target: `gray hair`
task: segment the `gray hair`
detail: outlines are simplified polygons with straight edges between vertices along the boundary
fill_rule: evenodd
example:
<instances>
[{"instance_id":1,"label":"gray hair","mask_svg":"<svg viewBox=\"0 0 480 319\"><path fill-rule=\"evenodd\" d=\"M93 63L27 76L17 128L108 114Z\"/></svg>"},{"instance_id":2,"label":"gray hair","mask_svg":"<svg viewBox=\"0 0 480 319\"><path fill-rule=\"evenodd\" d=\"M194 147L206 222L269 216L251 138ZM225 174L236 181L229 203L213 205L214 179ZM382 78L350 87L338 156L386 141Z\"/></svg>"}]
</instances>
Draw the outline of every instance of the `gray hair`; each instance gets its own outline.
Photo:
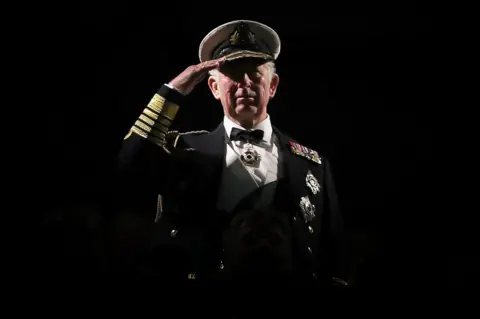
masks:
<instances>
[{"instance_id":1,"label":"gray hair","mask_svg":"<svg viewBox=\"0 0 480 319\"><path fill-rule=\"evenodd\" d=\"M270 62L265 63L265 67L266 66L269 78L269 80L270 82L273 76L276 72L276 67L274 62L272 61L268 61ZM214 70L209 71L209 74L217 79L218 79L218 70L214 69Z\"/></svg>"}]
</instances>

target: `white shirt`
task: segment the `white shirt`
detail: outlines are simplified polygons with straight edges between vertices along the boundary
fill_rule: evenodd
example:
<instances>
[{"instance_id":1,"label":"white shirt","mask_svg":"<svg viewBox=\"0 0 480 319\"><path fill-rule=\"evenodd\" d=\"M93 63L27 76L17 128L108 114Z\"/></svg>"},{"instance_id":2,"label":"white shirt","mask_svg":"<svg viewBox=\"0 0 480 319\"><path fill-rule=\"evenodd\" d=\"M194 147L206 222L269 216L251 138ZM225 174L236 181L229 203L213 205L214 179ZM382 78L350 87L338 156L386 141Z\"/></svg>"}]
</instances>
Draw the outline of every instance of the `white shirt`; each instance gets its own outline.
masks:
<instances>
[{"instance_id":1,"label":"white shirt","mask_svg":"<svg viewBox=\"0 0 480 319\"><path fill-rule=\"evenodd\" d=\"M261 158L258 167L251 167L246 165L241 161L240 157L243 151L245 142L239 141L231 141L230 138L231 129L234 127L245 130L242 127L235 123L225 116L223 122L226 135L226 148L225 163L219 197L218 208L231 211L240 200L258 187L277 180L283 173L281 169L281 158L278 145L278 140L273 131L268 114L266 119L251 129L260 129L264 131L264 136L261 142L253 145L256 151L260 154Z\"/></svg>"}]
</instances>

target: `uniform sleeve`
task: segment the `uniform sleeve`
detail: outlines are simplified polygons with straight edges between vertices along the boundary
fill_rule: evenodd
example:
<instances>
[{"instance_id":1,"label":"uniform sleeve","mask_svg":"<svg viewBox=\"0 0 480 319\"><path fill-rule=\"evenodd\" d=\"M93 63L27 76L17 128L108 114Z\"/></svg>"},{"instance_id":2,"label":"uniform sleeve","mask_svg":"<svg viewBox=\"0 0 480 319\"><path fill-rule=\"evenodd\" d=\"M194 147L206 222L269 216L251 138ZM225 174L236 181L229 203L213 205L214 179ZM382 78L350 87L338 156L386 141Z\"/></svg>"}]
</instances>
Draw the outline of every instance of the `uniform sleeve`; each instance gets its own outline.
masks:
<instances>
[{"instance_id":1,"label":"uniform sleeve","mask_svg":"<svg viewBox=\"0 0 480 319\"><path fill-rule=\"evenodd\" d=\"M137 207L143 203L152 204L150 199L156 199L158 195L168 191L168 182L172 173L169 169L172 155L179 138L179 133L169 130L184 99L182 94L164 84L154 96L136 120L123 141L118 156L117 171L118 175L117 196L121 202L121 206L133 206Z\"/></svg>"},{"instance_id":2,"label":"uniform sleeve","mask_svg":"<svg viewBox=\"0 0 480 319\"><path fill-rule=\"evenodd\" d=\"M351 254L350 243L344 220L344 217L340 207L334 178L331 164L328 159L324 158L325 168L325 175L324 186L326 194L326 206L328 213L330 226L329 239L329 254L331 262L330 266L331 282L334 287L345 287L350 285L351 273Z\"/></svg>"}]
</instances>

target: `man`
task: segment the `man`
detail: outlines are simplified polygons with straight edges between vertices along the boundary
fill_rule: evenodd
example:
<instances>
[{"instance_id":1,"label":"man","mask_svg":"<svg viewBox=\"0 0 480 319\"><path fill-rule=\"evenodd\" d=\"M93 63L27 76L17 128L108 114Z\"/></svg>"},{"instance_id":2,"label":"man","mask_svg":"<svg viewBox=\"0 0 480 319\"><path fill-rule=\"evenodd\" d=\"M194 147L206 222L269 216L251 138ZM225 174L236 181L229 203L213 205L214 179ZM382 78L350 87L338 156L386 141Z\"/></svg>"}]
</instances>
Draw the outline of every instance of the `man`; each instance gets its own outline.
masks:
<instances>
[{"instance_id":1,"label":"man","mask_svg":"<svg viewBox=\"0 0 480 319\"><path fill-rule=\"evenodd\" d=\"M333 283L347 285L344 271L346 266L342 223L329 161L317 152L297 142L272 125L267 109L268 101L274 97L279 84L279 76L275 71L275 62L280 52L280 40L278 34L268 26L254 21L231 21L214 29L201 42L199 50L200 64L190 66L158 91L125 137L120 155L120 170L127 186L122 193L122 206L152 214L157 211L153 232L155 236L148 251L148 258L141 264L144 271L160 278L202 280L268 279L318 283L322 287ZM206 77L208 85L213 95L223 106L224 120L215 130L183 133L169 130L187 95Z\"/></svg>"}]
</instances>

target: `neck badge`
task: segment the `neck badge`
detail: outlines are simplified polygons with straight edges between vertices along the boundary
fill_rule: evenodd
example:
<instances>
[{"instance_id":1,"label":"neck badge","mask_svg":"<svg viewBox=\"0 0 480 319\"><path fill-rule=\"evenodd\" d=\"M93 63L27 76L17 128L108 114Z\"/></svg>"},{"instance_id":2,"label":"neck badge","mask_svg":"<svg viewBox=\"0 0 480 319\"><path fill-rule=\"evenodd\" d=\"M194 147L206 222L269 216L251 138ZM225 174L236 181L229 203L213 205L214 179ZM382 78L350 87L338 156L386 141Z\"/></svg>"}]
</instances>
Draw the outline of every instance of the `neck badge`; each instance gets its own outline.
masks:
<instances>
[{"instance_id":1,"label":"neck badge","mask_svg":"<svg viewBox=\"0 0 480 319\"><path fill-rule=\"evenodd\" d=\"M246 143L243 147L243 151L241 157L242 162L246 165L251 166L256 166L259 162L261 158L260 154L255 150L252 144L248 143Z\"/></svg>"},{"instance_id":2,"label":"neck badge","mask_svg":"<svg viewBox=\"0 0 480 319\"><path fill-rule=\"evenodd\" d=\"M307 187L311 190L312 194L315 195L320 192L320 189L321 187L318 181L311 171L309 170L306 176L306 183Z\"/></svg>"},{"instance_id":3,"label":"neck badge","mask_svg":"<svg viewBox=\"0 0 480 319\"><path fill-rule=\"evenodd\" d=\"M316 163L321 164L321 159L317 151L315 151L299 144L292 141L289 142L290 146L290 150L295 154L306 158Z\"/></svg>"}]
</instances>

